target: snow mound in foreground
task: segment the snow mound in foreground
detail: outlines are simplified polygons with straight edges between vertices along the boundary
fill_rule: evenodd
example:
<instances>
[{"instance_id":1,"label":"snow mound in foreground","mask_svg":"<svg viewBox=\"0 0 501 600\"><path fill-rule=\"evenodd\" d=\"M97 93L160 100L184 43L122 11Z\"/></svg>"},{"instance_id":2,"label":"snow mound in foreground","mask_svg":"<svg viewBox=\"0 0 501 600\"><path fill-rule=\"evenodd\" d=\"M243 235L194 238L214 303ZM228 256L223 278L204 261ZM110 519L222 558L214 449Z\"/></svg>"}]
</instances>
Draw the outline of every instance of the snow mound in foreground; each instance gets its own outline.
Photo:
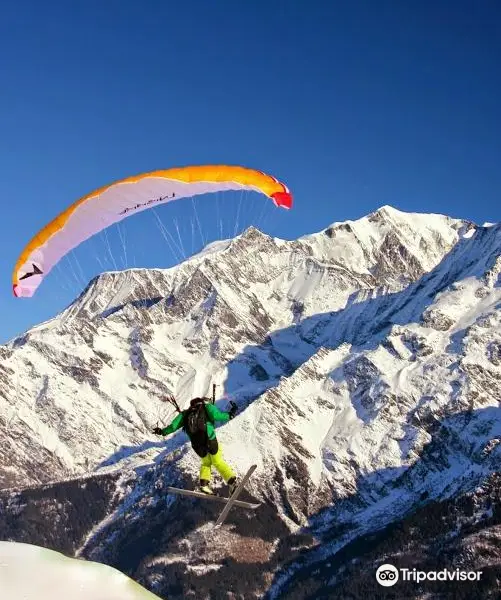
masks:
<instances>
[{"instance_id":1,"label":"snow mound in foreground","mask_svg":"<svg viewBox=\"0 0 501 600\"><path fill-rule=\"evenodd\" d=\"M158 600L158 596L153 594L116 569L99 563L66 557L60 553L30 544L0 541L0 597L11 600L93 600Z\"/></svg>"}]
</instances>

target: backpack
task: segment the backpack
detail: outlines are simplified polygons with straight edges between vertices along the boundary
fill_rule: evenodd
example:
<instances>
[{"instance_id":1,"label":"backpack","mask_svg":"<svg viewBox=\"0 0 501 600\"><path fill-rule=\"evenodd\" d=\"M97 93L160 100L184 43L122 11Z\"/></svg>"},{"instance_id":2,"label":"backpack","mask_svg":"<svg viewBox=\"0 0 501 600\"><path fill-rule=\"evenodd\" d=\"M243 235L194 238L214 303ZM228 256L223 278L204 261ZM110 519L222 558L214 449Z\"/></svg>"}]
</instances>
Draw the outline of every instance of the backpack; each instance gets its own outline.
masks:
<instances>
[{"instance_id":1,"label":"backpack","mask_svg":"<svg viewBox=\"0 0 501 600\"><path fill-rule=\"evenodd\" d=\"M200 435L206 433L207 415L204 403L199 403L191 407L184 413L184 424L183 428L188 435L189 436Z\"/></svg>"}]
</instances>

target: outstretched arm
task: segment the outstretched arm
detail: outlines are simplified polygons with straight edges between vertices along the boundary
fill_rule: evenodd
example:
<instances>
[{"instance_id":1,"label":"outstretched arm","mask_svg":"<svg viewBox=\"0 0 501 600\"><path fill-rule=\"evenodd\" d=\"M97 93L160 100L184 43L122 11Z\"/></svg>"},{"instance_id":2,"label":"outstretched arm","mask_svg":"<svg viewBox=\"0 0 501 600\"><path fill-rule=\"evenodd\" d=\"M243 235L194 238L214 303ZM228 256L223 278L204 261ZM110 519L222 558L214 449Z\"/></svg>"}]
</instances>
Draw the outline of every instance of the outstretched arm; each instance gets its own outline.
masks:
<instances>
[{"instance_id":1,"label":"outstretched arm","mask_svg":"<svg viewBox=\"0 0 501 600\"><path fill-rule=\"evenodd\" d=\"M234 403L232 403L232 409L228 412L224 412L220 410L213 404L206 404L206 408L209 415L213 421L227 422L232 419L235 414L236 410L236 404L233 410Z\"/></svg>"},{"instance_id":2,"label":"outstretched arm","mask_svg":"<svg viewBox=\"0 0 501 600\"><path fill-rule=\"evenodd\" d=\"M158 434L163 436L168 435L176 431L183 426L184 419L182 413L179 413L168 426L162 429L157 429L153 432L158 432Z\"/></svg>"}]
</instances>

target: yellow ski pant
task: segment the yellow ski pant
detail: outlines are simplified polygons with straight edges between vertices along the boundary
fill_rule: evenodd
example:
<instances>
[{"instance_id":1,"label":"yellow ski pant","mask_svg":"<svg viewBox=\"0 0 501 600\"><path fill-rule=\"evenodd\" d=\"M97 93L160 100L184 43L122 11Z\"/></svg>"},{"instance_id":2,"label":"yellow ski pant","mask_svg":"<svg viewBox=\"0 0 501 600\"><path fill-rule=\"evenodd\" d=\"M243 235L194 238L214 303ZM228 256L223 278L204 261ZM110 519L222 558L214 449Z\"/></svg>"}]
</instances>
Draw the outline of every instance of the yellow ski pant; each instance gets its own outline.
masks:
<instances>
[{"instance_id":1,"label":"yellow ski pant","mask_svg":"<svg viewBox=\"0 0 501 600\"><path fill-rule=\"evenodd\" d=\"M226 483L230 479L235 476L235 474L231 467L227 464L223 458L221 444L218 444L218 450L216 454L212 454L208 453L205 457L202 458L200 472L200 479L210 481L212 467L215 467Z\"/></svg>"}]
</instances>

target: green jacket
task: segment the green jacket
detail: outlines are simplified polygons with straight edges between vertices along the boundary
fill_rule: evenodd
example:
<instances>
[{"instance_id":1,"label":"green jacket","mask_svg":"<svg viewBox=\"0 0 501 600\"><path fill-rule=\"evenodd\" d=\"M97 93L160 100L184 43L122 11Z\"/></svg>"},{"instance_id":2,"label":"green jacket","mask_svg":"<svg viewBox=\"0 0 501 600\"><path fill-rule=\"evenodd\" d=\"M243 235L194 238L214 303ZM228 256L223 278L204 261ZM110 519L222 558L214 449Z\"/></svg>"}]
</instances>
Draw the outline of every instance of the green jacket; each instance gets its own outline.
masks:
<instances>
[{"instance_id":1,"label":"green jacket","mask_svg":"<svg viewBox=\"0 0 501 600\"><path fill-rule=\"evenodd\" d=\"M224 422L228 422L230 418L229 413L221 411L212 403L205 403L205 406L208 417L206 426L208 438L212 440L216 438L215 428L214 423L217 421ZM183 427L184 423L184 413L179 413L170 424L161 431L162 435L168 435Z\"/></svg>"}]
</instances>

